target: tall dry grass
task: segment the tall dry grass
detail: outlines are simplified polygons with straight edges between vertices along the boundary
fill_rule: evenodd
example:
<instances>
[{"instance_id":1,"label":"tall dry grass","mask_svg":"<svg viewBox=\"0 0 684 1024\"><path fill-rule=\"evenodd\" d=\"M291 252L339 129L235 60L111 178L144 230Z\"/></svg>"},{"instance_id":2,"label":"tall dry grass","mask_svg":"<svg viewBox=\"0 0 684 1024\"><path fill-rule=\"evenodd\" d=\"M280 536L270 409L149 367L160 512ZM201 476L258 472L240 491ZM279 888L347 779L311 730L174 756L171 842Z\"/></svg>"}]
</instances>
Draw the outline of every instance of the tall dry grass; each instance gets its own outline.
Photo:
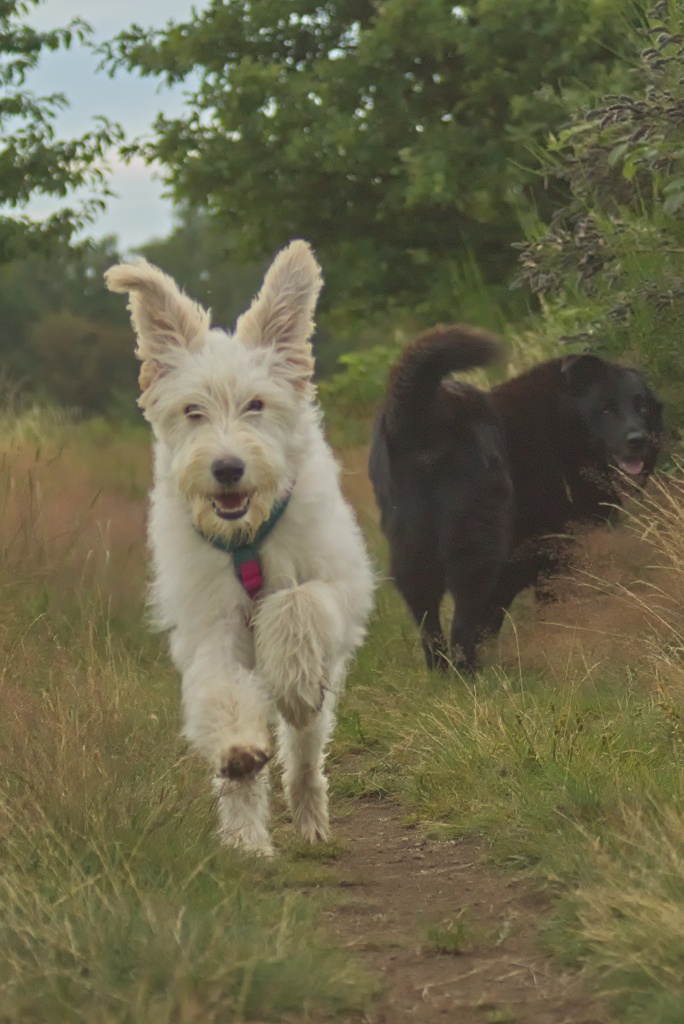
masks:
<instances>
[{"instance_id":1,"label":"tall dry grass","mask_svg":"<svg viewBox=\"0 0 684 1024\"><path fill-rule=\"evenodd\" d=\"M349 957L330 948L318 928L315 901L297 892L303 876L287 864L264 866L219 848L204 767L188 757L178 738L177 679L166 660L161 640L147 632L143 603L145 583L144 505L135 495L145 488L149 459L146 438L114 436L103 427L39 421L17 425L0 436L0 499L3 521L0 557L0 1018L4 1022L122 1022L160 1024L221 1021L313 1019L363 1005L371 988Z\"/></svg>"},{"instance_id":2,"label":"tall dry grass","mask_svg":"<svg viewBox=\"0 0 684 1024\"><path fill-rule=\"evenodd\" d=\"M0 494L4 523L0 550L0 1020L18 1021L172 1022L311 1019L365 1005L371 988L347 957L326 947L311 900L297 893L319 867L283 858L279 866L256 865L217 848L203 767L188 757L177 737L177 679L144 621L145 556L142 529L149 454L144 434L114 435L109 427L37 422L0 436ZM425 672L415 629L391 586L381 586L370 636L350 680L333 755L333 796L401 796L415 817L439 833L485 836L498 860L529 871L535 883L557 894L559 911L546 940L558 955L589 966L625 1021L679 1022L684 1001L684 865L684 487L669 476L632 504L625 524L579 537L575 575L559 583L557 603L539 610L523 595L476 681L432 676ZM382 566L383 549L361 449L345 452L344 488L357 508Z\"/></svg>"},{"instance_id":3,"label":"tall dry grass","mask_svg":"<svg viewBox=\"0 0 684 1024\"><path fill-rule=\"evenodd\" d=\"M544 939L559 957L588 967L623 1021L674 1024L683 1020L684 992L684 632L684 485L676 474L655 480L645 495L633 496L619 526L587 532L577 538L574 572L558 582L556 603L538 608L527 594L516 601L500 638L485 652L486 668L476 679L431 676L424 670L416 632L397 594L387 585L379 592L377 614L343 713L341 740L347 750L364 751L367 759L358 772L335 783L340 792L377 796L400 791L418 821L429 822L438 835L475 834L490 843L494 859L529 872L532 880L557 896L557 913ZM361 482L355 482L356 500L368 501Z\"/></svg>"}]
</instances>

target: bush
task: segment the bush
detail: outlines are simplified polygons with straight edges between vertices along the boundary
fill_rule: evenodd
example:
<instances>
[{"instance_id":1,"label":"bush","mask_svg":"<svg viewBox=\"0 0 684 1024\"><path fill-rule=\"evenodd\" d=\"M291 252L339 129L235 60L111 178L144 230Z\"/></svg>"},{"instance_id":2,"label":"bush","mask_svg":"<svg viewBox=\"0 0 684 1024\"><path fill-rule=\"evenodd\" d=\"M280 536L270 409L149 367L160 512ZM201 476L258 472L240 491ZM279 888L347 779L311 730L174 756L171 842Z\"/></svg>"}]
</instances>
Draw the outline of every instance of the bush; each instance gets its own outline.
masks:
<instances>
[{"instance_id":1,"label":"bush","mask_svg":"<svg viewBox=\"0 0 684 1024\"><path fill-rule=\"evenodd\" d=\"M647 14L635 40L640 62L631 72L632 86L624 95L607 95L598 106L573 111L570 124L550 141L542 157L543 173L568 183L572 200L554 216L549 226L537 230L522 247L520 282L542 297L559 297L565 309L556 335L559 342L638 362L661 391L676 425L684 422L683 359L679 327L684 307L684 38L679 30L684 12L682 0L662 1Z\"/></svg>"},{"instance_id":2,"label":"bush","mask_svg":"<svg viewBox=\"0 0 684 1024\"><path fill-rule=\"evenodd\" d=\"M99 412L110 407L115 400L121 405L120 394L128 395L131 410L135 410L136 380L137 368L131 352L132 344L129 329L104 321L96 321L64 310L46 315L29 331L28 348L38 368L35 384L49 399L69 408L76 408L87 413Z\"/></svg>"}]
</instances>

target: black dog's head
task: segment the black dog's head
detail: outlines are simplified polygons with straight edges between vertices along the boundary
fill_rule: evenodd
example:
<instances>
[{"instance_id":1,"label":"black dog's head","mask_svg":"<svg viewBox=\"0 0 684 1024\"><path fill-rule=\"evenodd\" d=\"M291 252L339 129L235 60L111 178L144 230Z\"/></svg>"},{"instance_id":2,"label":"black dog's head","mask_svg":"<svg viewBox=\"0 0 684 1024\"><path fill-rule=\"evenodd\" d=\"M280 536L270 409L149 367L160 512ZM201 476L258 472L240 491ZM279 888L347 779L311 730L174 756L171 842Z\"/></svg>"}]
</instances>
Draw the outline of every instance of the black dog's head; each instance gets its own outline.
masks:
<instances>
[{"instance_id":1,"label":"black dog's head","mask_svg":"<svg viewBox=\"0 0 684 1024\"><path fill-rule=\"evenodd\" d=\"M616 468L633 478L645 479L653 470L662 434L662 404L648 387L643 377L637 370L610 362L589 354L567 356L562 362L561 369L573 408L582 421L594 447L602 453L607 464Z\"/></svg>"}]
</instances>

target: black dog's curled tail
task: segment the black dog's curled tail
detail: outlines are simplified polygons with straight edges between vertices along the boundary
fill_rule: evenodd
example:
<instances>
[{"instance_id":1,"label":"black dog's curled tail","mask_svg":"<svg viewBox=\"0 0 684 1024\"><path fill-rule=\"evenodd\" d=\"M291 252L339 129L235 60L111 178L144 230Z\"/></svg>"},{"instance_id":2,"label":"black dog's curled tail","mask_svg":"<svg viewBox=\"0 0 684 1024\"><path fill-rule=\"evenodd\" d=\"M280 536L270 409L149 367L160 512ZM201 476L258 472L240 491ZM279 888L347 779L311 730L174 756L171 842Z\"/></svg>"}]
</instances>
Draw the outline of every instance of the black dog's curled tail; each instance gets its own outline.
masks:
<instances>
[{"instance_id":1,"label":"black dog's curled tail","mask_svg":"<svg viewBox=\"0 0 684 1024\"><path fill-rule=\"evenodd\" d=\"M385 411L386 420L398 427L400 421L408 417L416 424L433 409L437 390L443 378L449 373L468 370L487 365L503 355L501 345L494 337L470 325L438 325L424 332L405 348L398 362L392 367Z\"/></svg>"}]
</instances>

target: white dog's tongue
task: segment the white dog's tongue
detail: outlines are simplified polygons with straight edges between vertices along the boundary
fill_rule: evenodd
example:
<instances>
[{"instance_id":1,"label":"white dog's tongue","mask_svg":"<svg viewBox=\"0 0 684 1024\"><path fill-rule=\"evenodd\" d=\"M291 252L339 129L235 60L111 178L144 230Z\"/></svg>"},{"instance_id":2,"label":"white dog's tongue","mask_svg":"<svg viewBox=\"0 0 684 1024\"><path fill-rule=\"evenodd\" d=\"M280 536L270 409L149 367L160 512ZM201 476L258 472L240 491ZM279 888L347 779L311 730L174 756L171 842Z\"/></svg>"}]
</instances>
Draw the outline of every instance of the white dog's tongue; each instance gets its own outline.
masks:
<instances>
[{"instance_id":1,"label":"white dog's tongue","mask_svg":"<svg viewBox=\"0 0 684 1024\"><path fill-rule=\"evenodd\" d=\"M241 507L244 503L246 497L238 492L233 493L223 493L216 496L214 500L223 508L230 510Z\"/></svg>"},{"instance_id":2,"label":"white dog's tongue","mask_svg":"<svg viewBox=\"0 0 684 1024\"><path fill-rule=\"evenodd\" d=\"M642 472L644 465L643 460L633 459L618 459L617 462L618 466L622 471L631 476L637 476Z\"/></svg>"}]
</instances>

